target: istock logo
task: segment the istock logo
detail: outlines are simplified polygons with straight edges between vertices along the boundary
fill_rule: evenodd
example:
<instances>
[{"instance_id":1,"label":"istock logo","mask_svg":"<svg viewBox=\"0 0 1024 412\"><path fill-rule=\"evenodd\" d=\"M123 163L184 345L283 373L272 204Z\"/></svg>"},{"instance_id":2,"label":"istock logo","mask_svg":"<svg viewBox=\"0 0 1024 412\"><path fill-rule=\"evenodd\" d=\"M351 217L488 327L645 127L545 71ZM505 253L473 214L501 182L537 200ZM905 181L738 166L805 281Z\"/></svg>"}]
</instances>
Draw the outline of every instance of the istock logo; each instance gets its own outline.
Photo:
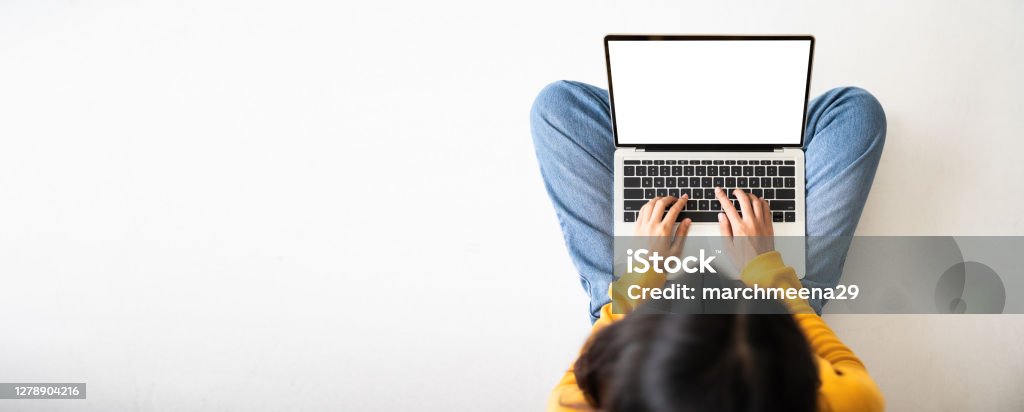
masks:
<instances>
[{"instance_id":1,"label":"istock logo","mask_svg":"<svg viewBox=\"0 0 1024 412\"><path fill-rule=\"evenodd\" d=\"M670 256L666 257L662 256L656 251L651 253L646 249L639 249L635 251L632 249L627 249L627 273L647 273L650 269L659 274L664 273L675 274L681 271L688 273L717 273L715 269L711 266L711 262L718 256L706 256L704 249L700 249L699 256L688 256L681 259L677 256Z\"/></svg>"}]
</instances>

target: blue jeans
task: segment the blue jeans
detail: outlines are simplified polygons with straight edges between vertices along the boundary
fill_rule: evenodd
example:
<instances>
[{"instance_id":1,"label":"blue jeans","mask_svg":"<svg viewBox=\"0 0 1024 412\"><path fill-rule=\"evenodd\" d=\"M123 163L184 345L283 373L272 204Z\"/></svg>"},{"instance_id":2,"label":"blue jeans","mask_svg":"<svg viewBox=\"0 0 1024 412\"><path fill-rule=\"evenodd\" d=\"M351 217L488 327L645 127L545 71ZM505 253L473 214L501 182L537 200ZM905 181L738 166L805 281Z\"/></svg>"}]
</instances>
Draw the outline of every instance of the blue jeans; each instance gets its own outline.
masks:
<instances>
[{"instance_id":1,"label":"blue jeans","mask_svg":"<svg viewBox=\"0 0 1024 412\"><path fill-rule=\"evenodd\" d=\"M613 279L613 157L615 148L611 128L608 95L606 90L579 82L559 81L546 86L536 98L531 111L531 132L545 185L556 212L568 250L590 300L589 313L592 322L596 319L601 307L609 302L608 289ZM854 233L873 181L885 141L886 119L882 107L872 95L858 87L835 88L810 102L804 144L806 163L806 234L817 239L809 244L807 254L807 272L803 282L807 286L833 286L838 283L851 237ZM820 312L823 302L810 302Z\"/></svg>"}]
</instances>

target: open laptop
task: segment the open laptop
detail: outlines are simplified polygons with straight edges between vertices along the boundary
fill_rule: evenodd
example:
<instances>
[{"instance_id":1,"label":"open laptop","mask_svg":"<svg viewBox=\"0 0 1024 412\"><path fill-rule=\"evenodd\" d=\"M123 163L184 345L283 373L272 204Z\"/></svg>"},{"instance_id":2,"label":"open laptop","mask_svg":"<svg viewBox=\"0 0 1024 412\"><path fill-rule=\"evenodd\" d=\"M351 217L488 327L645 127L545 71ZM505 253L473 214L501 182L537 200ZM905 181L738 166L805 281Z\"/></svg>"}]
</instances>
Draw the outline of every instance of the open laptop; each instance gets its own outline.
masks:
<instances>
[{"instance_id":1,"label":"open laptop","mask_svg":"<svg viewBox=\"0 0 1024 412\"><path fill-rule=\"evenodd\" d=\"M714 187L721 186L731 193L736 187L769 200L776 236L805 236L805 191L803 138L815 38L804 36L608 35L604 39L615 146L615 235L632 236L637 212L652 197L690 195L683 216L693 219L690 236L718 236L721 207L714 195Z\"/></svg>"}]
</instances>

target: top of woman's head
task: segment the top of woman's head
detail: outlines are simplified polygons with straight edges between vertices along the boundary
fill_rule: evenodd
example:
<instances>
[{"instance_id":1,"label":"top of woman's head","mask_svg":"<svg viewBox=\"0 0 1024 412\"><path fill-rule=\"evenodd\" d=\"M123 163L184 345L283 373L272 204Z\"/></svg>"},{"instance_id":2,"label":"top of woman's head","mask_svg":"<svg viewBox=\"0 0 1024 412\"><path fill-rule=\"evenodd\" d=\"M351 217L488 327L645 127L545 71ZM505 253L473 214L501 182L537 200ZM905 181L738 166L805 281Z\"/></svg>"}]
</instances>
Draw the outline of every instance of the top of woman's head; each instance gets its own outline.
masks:
<instances>
[{"instance_id":1,"label":"top of woman's head","mask_svg":"<svg viewBox=\"0 0 1024 412\"><path fill-rule=\"evenodd\" d=\"M816 397L819 384L818 369L806 339L792 316L740 314L697 315L642 314L635 313L607 327L594 336L574 366L578 384L593 407L607 411L812 411L816 409Z\"/></svg>"}]
</instances>

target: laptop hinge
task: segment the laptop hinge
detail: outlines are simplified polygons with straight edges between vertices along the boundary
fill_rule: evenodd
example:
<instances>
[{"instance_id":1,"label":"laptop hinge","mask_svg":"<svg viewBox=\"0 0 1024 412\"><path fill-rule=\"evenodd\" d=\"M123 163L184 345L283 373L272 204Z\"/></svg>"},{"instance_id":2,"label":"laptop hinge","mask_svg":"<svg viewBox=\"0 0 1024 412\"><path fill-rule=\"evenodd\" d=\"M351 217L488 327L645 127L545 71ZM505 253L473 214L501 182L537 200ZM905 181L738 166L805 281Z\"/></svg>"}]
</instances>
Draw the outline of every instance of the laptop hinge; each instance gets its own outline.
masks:
<instances>
[{"instance_id":1,"label":"laptop hinge","mask_svg":"<svg viewBox=\"0 0 1024 412\"><path fill-rule=\"evenodd\" d=\"M634 149L638 152L765 152L780 151L784 148L768 145L659 145L655 146L638 146Z\"/></svg>"}]
</instances>

